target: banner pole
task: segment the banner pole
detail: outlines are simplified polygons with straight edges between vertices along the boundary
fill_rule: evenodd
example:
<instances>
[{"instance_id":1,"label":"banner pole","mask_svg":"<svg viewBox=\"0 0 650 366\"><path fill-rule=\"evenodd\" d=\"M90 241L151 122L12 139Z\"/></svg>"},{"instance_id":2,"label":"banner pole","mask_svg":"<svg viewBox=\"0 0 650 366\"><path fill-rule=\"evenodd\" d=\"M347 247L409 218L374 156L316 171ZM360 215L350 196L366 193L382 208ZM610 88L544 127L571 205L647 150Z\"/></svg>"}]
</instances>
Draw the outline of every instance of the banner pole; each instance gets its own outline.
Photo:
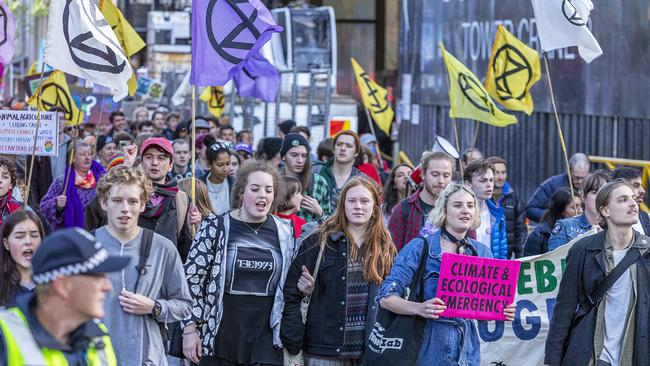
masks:
<instances>
[{"instance_id":1,"label":"banner pole","mask_svg":"<svg viewBox=\"0 0 650 366\"><path fill-rule=\"evenodd\" d=\"M564 161L568 176L569 186L571 193L574 210L577 210L575 202L573 198L575 194L571 175L569 162L567 150L563 133L560 123L559 117L554 96L553 88L551 79L549 66L547 58L547 53L543 51L543 56L545 65L547 78L552 105L557 129L563 153Z\"/></svg>"},{"instance_id":2,"label":"banner pole","mask_svg":"<svg viewBox=\"0 0 650 366\"><path fill-rule=\"evenodd\" d=\"M32 153L30 161L29 170L27 180L25 184L26 188L23 199L26 208L28 206L31 186L31 182L33 173L33 168L35 161L36 149L40 124L41 109L39 105L42 93L43 85L44 72L45 60L43 56L41 64L41 69L39 85L37 89L38 91L36 104L37 108L37 115L35 131L33 147ZM57 131L59 125L58 122L58 112L57 115ZM58 135L55 137L58 138ZM62 131L58 131L60 133Z\"/></svg>"},{"instance_id":3,"label":"banner pole","mask_svg":"<svg viewBox=\"0 0 650 366\"><path fill-rule=\"evenodd\" d=\"M372 134L375 138L377 147L377 154L380 164L382 171L383 171L385 165L384 164L384 160L382 159L380 145L379 147L379 142L374 128L373 121L369 112L368 108L364 108L367 117L369 126Z\"/></svg>"},{"instance_id":4,"label":"banner pole","mask_svg":"<svg viewBox=\"0 0 650 366\"><path fill-rule=\"evenodd\" d=\"M192 102L191 109L192 129L191 133L192 133L191 155L193 160L192 165L192 170L191 193L191 198L192 206L195 206L196 194L196 134L196 130L195 126L196 122L196 89L195 85L192 85L191 98Z\"/></svg>"}]
</instances>

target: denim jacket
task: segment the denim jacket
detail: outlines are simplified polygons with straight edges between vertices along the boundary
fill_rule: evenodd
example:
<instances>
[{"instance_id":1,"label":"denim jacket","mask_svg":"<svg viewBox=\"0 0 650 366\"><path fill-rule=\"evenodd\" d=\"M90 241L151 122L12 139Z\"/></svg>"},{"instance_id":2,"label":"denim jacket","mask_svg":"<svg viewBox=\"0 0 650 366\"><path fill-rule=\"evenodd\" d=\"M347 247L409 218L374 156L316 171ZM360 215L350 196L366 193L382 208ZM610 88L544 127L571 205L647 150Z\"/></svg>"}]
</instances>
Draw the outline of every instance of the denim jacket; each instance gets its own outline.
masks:
<instances>
[{"instance_id":1,"label":"denim jacket","mask_svg":"<svg viewBox=\"0 0 650 366\"><path fill-rule=\"evenodd\" d=\"M553 229L548 242L548 249L551 251L569 242L593 228L588 221L586 215L584 213L579 216L558 220Z\"/></svg>"},{"instance_id":2,"label":"denim jacket","mask_svg":"<svg viewBox=\"0 0 650 366\"><path fill-rule=\"evenodd\" d=\"M420 351L418 365L461 366L478 366L480 362L480 345L476 325L473 320L456 318L440 318L436 320L427 320L424 339ZM408 288L417 269L424 244L420 238L414 238L398 253L390 273L382 285L375 300L378 302L382 299L392 295L403 296ZM440 229L425 237L429 244L428 260L425 265L424 283L424 299L429 300L436 296L442 253L440 242ZM490 248L470 238L470 244L475 250L478 256L492 258Z\"/></svg>"}]
</instances>

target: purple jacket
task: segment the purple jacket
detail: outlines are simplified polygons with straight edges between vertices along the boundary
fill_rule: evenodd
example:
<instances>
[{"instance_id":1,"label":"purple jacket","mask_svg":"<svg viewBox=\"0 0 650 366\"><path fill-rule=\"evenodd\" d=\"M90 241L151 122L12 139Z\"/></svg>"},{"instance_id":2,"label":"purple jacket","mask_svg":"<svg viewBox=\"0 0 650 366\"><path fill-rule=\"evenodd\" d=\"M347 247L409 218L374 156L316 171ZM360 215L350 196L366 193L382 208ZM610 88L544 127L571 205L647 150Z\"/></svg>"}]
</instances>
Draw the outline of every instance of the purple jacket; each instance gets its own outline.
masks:
<instances>
[{"instance_id":1,"label":"purple jacket","mask_svg":"<svg viewBox=\"0 0 650 366\"><path fill-rule=\"evenodd\" d=\"M48 221L53 230L64 228L64 210L57 211L56 206L56 197L63 194L64 177L62 176L54 180L46 194L42 199L40 203L40 209L42 214ZM93 199L96 195L96 189L82 189L75 187L83 206L86 207ZM74 182L70 182L69 184L74 184Z\"/></svg>"}]
</instances>

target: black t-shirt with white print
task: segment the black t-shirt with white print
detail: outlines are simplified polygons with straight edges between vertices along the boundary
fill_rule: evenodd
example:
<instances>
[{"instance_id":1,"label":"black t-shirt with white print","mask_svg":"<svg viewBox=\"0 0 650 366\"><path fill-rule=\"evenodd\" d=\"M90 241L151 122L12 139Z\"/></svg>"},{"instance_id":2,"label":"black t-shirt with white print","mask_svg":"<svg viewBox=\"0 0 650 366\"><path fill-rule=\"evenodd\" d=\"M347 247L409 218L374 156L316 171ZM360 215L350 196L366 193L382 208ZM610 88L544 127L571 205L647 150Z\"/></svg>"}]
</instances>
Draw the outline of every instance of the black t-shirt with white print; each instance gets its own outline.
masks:
<instances>
[{"instance_id":1,"label":"black t-shirt with white print","mask_svg":"<svg viewBox=\"0 0 650 366\"><path fill-rule=\"evenodd\" d=\"M282 258L276 223L270 215L264 223L245 223L231 217L230 222L229 237L227 245L227 254L225 292L234 295L274 296L282 273ZM258 230L256 235L253 229Z\"/></svg>"}]
</instances>

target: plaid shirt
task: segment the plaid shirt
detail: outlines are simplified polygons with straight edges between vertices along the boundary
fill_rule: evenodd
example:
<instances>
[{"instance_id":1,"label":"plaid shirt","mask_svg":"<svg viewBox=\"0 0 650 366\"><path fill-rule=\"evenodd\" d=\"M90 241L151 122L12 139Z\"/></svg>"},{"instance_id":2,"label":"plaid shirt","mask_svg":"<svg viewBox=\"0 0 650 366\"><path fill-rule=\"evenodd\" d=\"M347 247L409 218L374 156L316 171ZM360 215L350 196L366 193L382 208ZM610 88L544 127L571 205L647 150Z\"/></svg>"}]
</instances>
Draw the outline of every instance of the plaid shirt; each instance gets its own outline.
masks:
<instances>
[{"instance_id":1,"label":"plaid shirt","mask_svg":"<svg viewBox=\"0 0 650 366\"><path fill-rule=\"evenodd\" d=\"M312 174L313 184L313 191L309 196L315 199L319 204L323 210L323 214L322 218L329 216L331 211L330 200L330 189L328 184L326 180L321 176L317 174ZM301 208L297 215L308 222L314 221L318 220L315 215ZM307 190L306 188L302 195L307 195Z\"/></svg>"},{"instance_id":2,"label":"plaid shirt","mask_svg":"<svg viewBox=\"0 0 650 366\"><path fill-rule=\"evenodd\" d=\"M394 206L388 225L388 229L392 237L393 242L399 252L410 241L418 236L422 227L422 208L420 202L420 191L417 191ZM403 211L403 206L411 206L407 213Z\"/></svg>"},{"instance_id":3,"label":"plaid shirt","mask_svg":"<svg viewBox=\"0 0 650 366\"><path fill-rule=\"evenodd\" d=\"M324 178L329 186L330 190L330 200L331 214L335 211L342 188L337 188L336 181L333 174L332 169L332 162L329 162L321 168L318 174ZM368 177L356 168L352 166L352 170L350 175L346 181L346 183L351 179L357 176Z\"/></svg>"}]
</instances>

